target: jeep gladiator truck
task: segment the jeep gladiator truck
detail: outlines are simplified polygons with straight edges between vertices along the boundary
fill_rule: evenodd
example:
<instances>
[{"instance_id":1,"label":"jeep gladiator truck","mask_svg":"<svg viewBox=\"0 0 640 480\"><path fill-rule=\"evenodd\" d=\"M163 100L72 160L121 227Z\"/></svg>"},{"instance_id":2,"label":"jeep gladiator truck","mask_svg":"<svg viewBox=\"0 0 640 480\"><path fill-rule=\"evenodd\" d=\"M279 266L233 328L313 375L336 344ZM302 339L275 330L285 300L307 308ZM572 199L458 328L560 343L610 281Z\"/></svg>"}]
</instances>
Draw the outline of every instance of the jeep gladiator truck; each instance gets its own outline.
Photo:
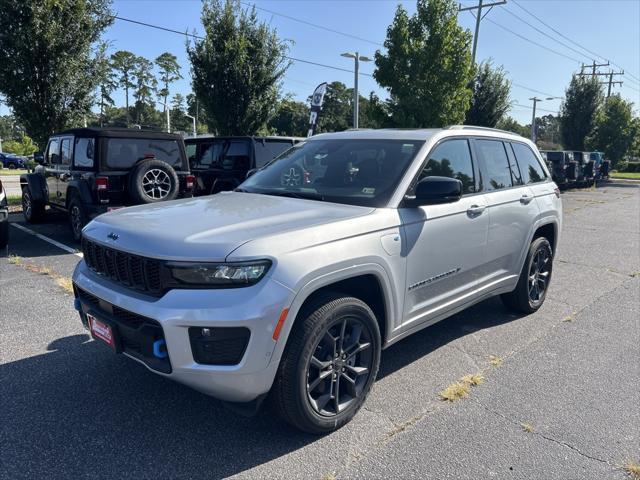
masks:
<instances>
[{"instance_id":1,"label":"jeep gladiator truck","mask_svg":"<svg viewBox=\"0 0 640 480\"><path fill-rule=\"evenodd\" d=\"M234 191L197 198L129 208L99 216L83 230L83 258L73 274L76 306L83 324L98 342L145 365L151 371L246 409L256 408L265 397L285 420L308 433L329 432L347 423L361 407L376 378L383 349L409 335L491 296L501 295L505 304L517 312L533 313L543 304L551 281L553 260L562 225L561 196L535 146L528 140L508 132L476 127L457 126L441 129L413 130L370 130L320 134L300 143L249 177Z\"/></svg>"},{"instance_id":2,"label":"jeep gladiator truck","mask_svg":"<svg viewBox=\"0 0 640 480\"><path fill-rule=\"evenodd\" d=\"M34 173L21 175L23 214L28 223L36 223L43 219L46 205L68 213L74 239L79 242L82 229L89 220L107 211L125 206L158 202L192 196L195 178L190 174L182 139L179 135L133 129L111 128L79 128L65 131L50 138L44 154L34 156L39 163Z\"/></svg>"}]
</instances>

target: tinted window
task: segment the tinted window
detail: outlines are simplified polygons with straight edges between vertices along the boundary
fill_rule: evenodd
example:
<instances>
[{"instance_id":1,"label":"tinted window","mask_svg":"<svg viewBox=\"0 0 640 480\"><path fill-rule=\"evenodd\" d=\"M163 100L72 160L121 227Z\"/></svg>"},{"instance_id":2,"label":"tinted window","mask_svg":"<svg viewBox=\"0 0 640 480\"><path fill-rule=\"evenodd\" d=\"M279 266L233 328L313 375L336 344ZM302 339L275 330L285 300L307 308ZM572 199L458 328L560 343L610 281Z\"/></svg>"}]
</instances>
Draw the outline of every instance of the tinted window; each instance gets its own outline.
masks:
<instances>
[{"instance_id":1,"label":"tinted window","mask_svg":"<svg viewBox=\"0 0 640 480\"><path fill-rule=\"evenodd\" d=\"M127 139L112 138L107 140L107 166L114 169L129 169L140 160L148 157L152 157L166 162L175 167L180 168L182 164L181 152L177 141L173 140L143 139L125 138Z\"/></svg>"},{"instance_id":2,"label":"tinted window","mask_svg":"<svg viewBox=\"0 0 640 480\"><path fill-rule=\"evenodd\" d=\"M74 165L77 167L93 167L94 163L94 148L95 142L93 138L76 138L75 142L74 157Z\"/></svg>"},{"instance_id":3,"label":"tinted window","mask_svg":"<svg viewBox=\"0 0 640 480\"><path fill-rule=\"evenodd\" d=\"M420 174L419 179L431 176L441 176L455 178L461 181L463 185L463 194L471 193L475 192L475 186L472 161L468 141L465 139L451 140L442 143L437 146L429 153L427 162Z\"/></svg>"},{"instance_id":4,"label":"tinted window","mask_svg":"<svg viewBox=\"0 0 640 480\"><path fill-rule=\"evenodd\" d=\"M69 165L71 160L71 140L70 138L66 138L62 140L61 145L61 164L64 165Z\"/></svg>"},{"instance_id":5,"label":"tinted window","mask_svg":"<svg viewBox=\"0 0 640 480\"><path fill-rule=\"evenodd\" d=\"M254 143L255 152L256 168L260 168L273 159L288 149L292 147L292 142L288 141L277 141L265 140L264 142L257 138Z\"/></svg>"},{"instance_id":6,"label":"tinted window","mask_svg":"<svg viewBox=\"0 0 640 480\"><path fill-rule=\"evenodd\" d=\"M564 159L564 154L565 153L557 151L559 152L547 152L546 155L548 160L555 162L562 162ZM514 147L515 149L515 145L514 143Z\"/></svg>"},{"instance_id":7,"label":"tinted window","mask_svg":"<svg viewBox=\"0 0 640 480\"><path fill-rule=\"evenodd\" d=\"M400 179L424 142L419 141L385 140L319 139L300 143L287 151L248 179L240 187L248 192L278 195L306 197L330 202L379 207L386 206Z\"/></svg>"},{"instance_id":8,"label":"tinted window","mask_svg":"<svg viewBox=\"0 0 640 480\"><path fill-rule=\"evenodd\" d=\"M191 143L189 144L185 144L186 155L188 160L190 164L193 162L195 162L196 156L197 145L195 143Z\"/></svg>"},{"instance_id":9,"label":"tinted window","mask_svg":"<svg viewBox=\"0 0 640 480\"><path fill-rule=\"evenodd\" d=\"M51 139L49 144L47 158L47 164L56 164L60 162L60 140L56 138L55 139Z\"/></svg>"},{"instance_id":10,"label":"tinted window","mask_svg":"<svg viewBox=\"0 0 640 480\"><path fill-rule=\"evenodd\" d=\"M193 168L207 169L240 170L247 170L250 168L251 150L251 145L249 140L235 140L221 139L201 144L199 157L191 164Z\"/></svg>"},{"instance_id":11,"label":"tinted window","mask_svg":"<svg viewBox=\"0 0 640 480\"><path fill-rule=\"evenodd\" d=\"M522 175L523 183L528 184L543 181L546 179L546 175L536 156L530 148L526 145L518 143L511 143Z\"/></svg>"},{"instance_id":12,"label":"tinted window","mask_svg":"<svg viewBox=\"0 0 640 480\"><path fill-rule=\"evenodd\" d=\"M513 186L509 162L503 142L495 140L477 140L476 143L479 154L483 161L485 176L485 186L486 190L495 190Z\"/></svg>"}]
</instances>

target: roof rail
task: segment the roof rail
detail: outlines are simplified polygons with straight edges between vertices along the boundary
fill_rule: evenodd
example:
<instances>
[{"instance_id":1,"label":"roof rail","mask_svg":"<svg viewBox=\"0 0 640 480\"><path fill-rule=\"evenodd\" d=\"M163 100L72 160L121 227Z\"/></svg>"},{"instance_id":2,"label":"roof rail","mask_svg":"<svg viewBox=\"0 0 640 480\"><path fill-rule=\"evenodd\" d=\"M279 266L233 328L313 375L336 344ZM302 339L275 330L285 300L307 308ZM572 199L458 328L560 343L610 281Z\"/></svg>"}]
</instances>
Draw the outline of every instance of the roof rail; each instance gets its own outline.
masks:
<instances>
[{"instance_id":1,"label":"roof rail","mask_svg":"<svg viewBox=\"0 0 640 480\"><path fill-rule=\"evenodd\" d=\"M510 131L499 129L488 127L481 126L465 125L452 125L445 127L445 129L456 130L461 130L468 129L488 131L505 133L513 135L520 136L518 133Z\"/></svg>"}]
</instances>

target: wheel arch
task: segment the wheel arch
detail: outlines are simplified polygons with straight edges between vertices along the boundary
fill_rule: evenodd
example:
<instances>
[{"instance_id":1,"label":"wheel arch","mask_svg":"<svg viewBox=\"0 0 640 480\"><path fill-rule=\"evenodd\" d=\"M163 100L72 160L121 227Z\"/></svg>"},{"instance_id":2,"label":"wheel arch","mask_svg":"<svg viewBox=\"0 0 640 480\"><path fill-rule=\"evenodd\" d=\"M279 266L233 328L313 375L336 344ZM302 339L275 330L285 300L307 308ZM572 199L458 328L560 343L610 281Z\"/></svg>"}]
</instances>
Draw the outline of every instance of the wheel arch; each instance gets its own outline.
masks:
<instances>
[{"instance_id":1,"label":"wheel arch","mask_svg":"<svg viewBox=\"0 0 640 480\"><path fill-rule=\"evenodd\" d=\"M29 173L20 175L20 182L21 190L24 190L25 187L28 187L31 194L32 201L41 202L47 203L48 197L45 193L45 186L46 184L43 175L36 173Z\"/></svg>"},{"instance_id":2,"label":"wheel arch","mask_svg":"<svg viewBox=\"0 0 640 480\"><path fill-rule=\"evenodd\" d=\"M79 195L81 200L84 204L92 203L92 199L90 190L86 182L75 180L71 180L68 185L66 192L65 207L68 209L70 201L75 194Z\"/></svg>"}]
</instances>

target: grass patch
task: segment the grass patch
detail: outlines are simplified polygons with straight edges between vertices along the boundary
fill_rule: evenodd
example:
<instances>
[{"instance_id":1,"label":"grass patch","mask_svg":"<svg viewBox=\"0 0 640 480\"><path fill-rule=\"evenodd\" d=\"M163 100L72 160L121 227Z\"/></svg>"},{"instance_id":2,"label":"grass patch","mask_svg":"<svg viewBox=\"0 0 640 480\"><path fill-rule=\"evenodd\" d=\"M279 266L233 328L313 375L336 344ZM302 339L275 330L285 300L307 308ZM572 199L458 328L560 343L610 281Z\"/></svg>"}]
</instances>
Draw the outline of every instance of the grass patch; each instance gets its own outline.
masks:
<instances>
[{"instance_id":1,"label":"grass patch","mask_svg":"<svg viewBox=\"0 0 640 480\"><path fill-rule=\"evenodd\" d=\"M322 480L337 480L337 478L334 473L326 473L322 478Z\"/></svg>"},{"instance_id":2,"label":"grass patch","mask_svg":"<svg viewBox=\"0 0 640 480\"><path fill-rule=\"evenodd\" d=\"M570 315L566 317L561 321L566 322L573 322L575 319L576 318L572 315Z\"/></svg>"},{"instance_id":3,"label":"grass patch","mask_svg":"<svg viewBox=\"0 0 640 480\"><path fill-rule=\"evenodd\" d=\"M21 206L22 204L22 199L20 195L8 195L7 197L7 201L9 206Z\"/></svg>"},{"instance_id":4,"label":"grass patch","mask_svg":"<svg viewBox=\"0 0 640 480\"><path fill-rule=\"evenodd\" d=\"M477 373L475 374L470 374L463 376L460 380L461 382L471 386L476 386L482 384L484 381L484 377L481 373Z\"/></svg>"},{"instance_id":5,"label":"grass patch","mask_svg":"<svg viewBox=\"0 0 640 480\"><path fill-rule=\"evenodd\" d=\"M527 433L532 433L534 432L534 428L532 424L528 423L522 423L520 424L524 432L525 431Z\"/></svg>"},{"instance_id":6,"label":"grass patch","mask_svg":"<svg viewBox=\"0 0 640 480\"><path fill-rule=\"evenodd\" d=\"M56 284L68 293L73 293L73 285L71 279L67 277L59 276L55 278Z\"/></svg>"},{"instance_id":7,"label":"grass patch","mask_svg":"<svg viewBox=\"0 0 640 480\"><path fill-rule=\"evenodd\" d=\"M610 177L612 178L631 179L640 180L640 172L612 172L614 173L610 173Z\"/></svg>"},{"instance_id":8,"label":"grass patch","mask_svg":"<svg viewBox=\"0 0 640 480\"><path fill-rule=\"evenodd\" d=\"M460 382L456 382L443 390L439 393L440 398L446 401L453 402L464 397L468 396L469 392L469 385Z\"/></svg>"},{"instance_id":9,"label":"grass patch","mask_svg":"<svg viewBox=\"0 0 640 480\"><path fill-rule=\"evenodd\" d=\"M502 364L504 360L502 357L493 355L490 355L489 360L489 362L491 365L496 367L501 365Z\"/></svg>"},{"instance_id":10,"label":"grass patch","mask_svg":"<svg viewBox=\"0 0 640 480\"><path fill-rule=\"evenodd\" d=\"M623 469L631 478L636 479L640 479L640 464L634 461L629 462L623 466Z\"/></svg>"},{"instance_id":11,"label":"grass patch","mask_svg":"<svg viewBox=\"0 0 640 480\"><path fill-rule=\"evenodd\" d=\"M8 257L8 261L10 264L17 265L21 265L22 263L22 257L15 255L11 255Z\"/></svg>"},{"instance_id":12,"label":"grass patch","mask_svg":"<svg viewBox=\"0 0 640 480\"><path fill-rule=\"evenodd\" d=\"M13 175L19 175L28 173L28 171L24 169L14 169L2 168L4 169L0 169L0 175L4 176Z\"/></svg>"}]
</instances>

